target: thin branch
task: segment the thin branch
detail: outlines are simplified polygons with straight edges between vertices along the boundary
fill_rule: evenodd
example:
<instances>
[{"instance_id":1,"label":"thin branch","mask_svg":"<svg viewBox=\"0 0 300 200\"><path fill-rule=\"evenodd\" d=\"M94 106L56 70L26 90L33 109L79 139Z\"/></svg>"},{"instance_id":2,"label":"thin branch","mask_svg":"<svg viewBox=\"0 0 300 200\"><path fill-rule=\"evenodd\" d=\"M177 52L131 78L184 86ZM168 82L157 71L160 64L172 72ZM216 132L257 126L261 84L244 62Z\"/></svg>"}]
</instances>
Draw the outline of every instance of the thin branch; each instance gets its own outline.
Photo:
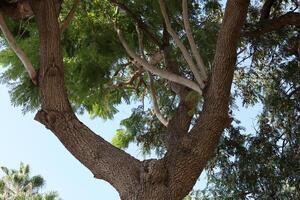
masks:
<instances>
[{"instance_id":1,"label":"thin branch","mask_svg":"<svg viewBox=\"0 0 300 200\"><path fill-rule=\"evenodd\" d=\"M125 82L121 82L115 85L111 85L110 88L123 88L125 85L128 89L127 85L128 86L132 85L135 80L143 73L143 70L141 69L137 69L139 70L135 71L131 78Z\"/></svg>"},{"instance_id":2,"label":"thin branch","mask_svg":"<svg viewBox=\"0 0 300 200\"><path fill-rule=\"evenodd\" d=\"M116 0L110 0L111 3L115 4L120 8L126 12L138 25L140 29L144 30L145 32L153 42L159 46L161 46L161 43L159 38L152 32L150 30L149 26L142 20L140 16L139 16L129 8L128 7L128 6Z\"/></svg>"},{"instance_id":3,"label":"thin branch","mask_svg":"<svg viewBox=\"0 0 300 200\"><path fill-rule=\"evenodd\" d=\"M31 62L27 56L23 51L18 45L15 40L12 34L7 26L3 16L1 12L0 13L0 27L3 33L3 34L7 41L9 46L16 54L24 66L30 77L30 78L35 85L37 85L37 74Z\"/></svg>"},{"instance_id":4,"label":"thin branch","mask_svg":"<svg viewBox=\"0 0 300 200\"><path fill-rule=\"evenodd\" d=\"M189 21L188 14L188 9L187 0L182 0L182 5L183 13L182 11L184 25L187 37L192 51L194 57L196 61L198 67L204 80L202 81L206 82L208 78L207 76L206 67L200 54L198 50L193 36L192 33Z\"/></svg>"},{"instance_id":5,"label":"thin branch","mask_svg":"<svg viewBox=\"0 0 300 200\"><path fill-rule=\"evenodd\" d=\"M66 17L63 21L60 27L61 34L62 33L63 33L69 25L73 19L75 15L77 9L81 2L81 0L74 0L74 3L71 9Z\"/></svg>"},{"instance_id":6,"label":"thin branch","mask_svg":"<svg viewBox=\"0 0 300 200\"><path fill-rule=\"evenodd\" d=\"M175 74L159 69L155 67L149 63L144 59L139 56L133 51L130 48L124 38L120 30L116 26L115 28L117 33L120 41L124 47L126 51L129 55L131 57L135 60L134 61L141 65L147 70L154 74L173 82L183 85L192 89L199 93L201 96L202 94L202 90L197 83L187 79Z\"/></svg>"},{"instance_id":7,"label":"thin branch","mask_svg":"<svg viewBox=\"0 0 300 200\"><path fill-rule=\"evenodd\" d=\"M136 30L138 38L139 50L140 53L142 58L144 58L146 61L146 58L144 52L144 48L143 37L143 33L141 32L139 27L137 23L136 25Z\"/></svg>"},{"instance_id":8,"label":"thin branch","mask_svg":"<svg viewBox=\"0 0 300 200\"><path fill-rule=\"evenodd\" d=\"M153 84L153 78L152 74L148 71L148 74L150 82L149 89L150 87L151 97L153 102L153 106L154 112L156 116L163 125L167 127L169 122L168 121L162 114L159 108L156 95L156 91Z\"/></svg>"},{"instance_id":9,"label":"thin branch","mask_svg":"<svg viewBox=\"0 0 300 200\"><path fill-rule=\"evenodd\" d=\"M161 112L158 105L156 93L153 82L153 78L152 74L148 71L147 71L148 73L150 85L149 87L153 104L153 109L155 114L158 119L163 125L167 127L168 125L168 120L164 118L164 117ZM139 50L142 57L143 58L146 60L146 57L144 53L143 34L140 30L138 26L139 25L136 25L136 29L138 37L139 46ZM161 58L155 58L156 57L155 54L153 59L151 59L149 63L154 66L157 62L157 60L161 60Z\"/></svg>"},{"instance_id":10,"label":"thin branch","mask_svg":"<svg viewBox=\"0 0 300 200\"><path fill-rule=\"evenodd\" d=\"M181 51L184 57L193 73L195 77L195 78L202 89L205 87L205 83L204 82L205 78L201 76L192 58L189 54L188 51L184 45L180 40L180 39L174 30L172 29L170 21L164 4L163 0L159 0L159 2L162 14L164 18L167 30L174 40L174 41L178 47Z\"/></svg>"}]
</instances>

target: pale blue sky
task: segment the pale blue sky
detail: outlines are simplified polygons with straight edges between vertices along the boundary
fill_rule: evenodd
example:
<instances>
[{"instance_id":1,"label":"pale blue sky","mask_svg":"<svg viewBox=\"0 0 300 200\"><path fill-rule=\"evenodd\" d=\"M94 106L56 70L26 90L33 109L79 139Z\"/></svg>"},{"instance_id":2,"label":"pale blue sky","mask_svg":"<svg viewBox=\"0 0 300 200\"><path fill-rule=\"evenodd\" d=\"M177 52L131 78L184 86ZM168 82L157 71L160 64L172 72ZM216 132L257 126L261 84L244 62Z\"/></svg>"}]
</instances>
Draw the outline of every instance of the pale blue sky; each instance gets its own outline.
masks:
<instances>
[{"instance_id":1,"label":"pale blue sky","mask_svg":"<svg viewBox=\"0 0 300 200\"><path fill-rule=\"evenodd\" d=\"M53 190L57 191L64 200L119 200L119 197L115 189L109 184L100 180L94 179L92 174L78 161L70 154L52 133L39 123L33 120L35 113L30 113L23 115L20 107L13 107L10 102L8 90L4 85L0 85L0 153L0 165L6 166L10 168L18 168L21 161L31 166L33 175L41 174L46 180L47 184L45 189L46 191ZM79 116L80 119L94 131L99 134L107 140L110 141L115 132L119 127L120 120L130 115L130 106L122 104L119 108L120 112L115 117L112 121L105 121L98 118L91 120L88 115ZM237 117L248 130L252 130L255 123L256 114L261 108L257 106L254 108L240 108ZM140 151L132 144L128 151L134 156L141 159ZM204 182L202 177L202 184Z\"/></svg>"},{"instance_id":2,"label":"pale blue sky","mask_svg":"<svg viewBox=\"0 0 300 200\"><path fill-rule=\"evenodd\" d=\"M21 161L31 166L33 175L40 174L45 178L47 183L45 190L56 190L64 200L100 200L104 199L111 200L117 200L120 198L114 188L104 181L94 179L92 174L78 161L70 154L52 133L39 123L33 120L35 113L30 113L23 115L20 108L11 106L8 91L4 85L0 85L0 109L1 113L0 118L0 165L6 166L10 168L18 168ZM117 128L118 130L120 120L130 114L130 106L122 105L119 112L112 121L105 121L98 118L91 120L87 115L79 116L82 121L86 124L94 131L101 134L106 140L110 141ZM135 148L130 148L130 153L135 156L140 156L139 150Z\"/></svg>"},{"instance_id":3,"label":"pale blue sky","mask_svg":"<svg viewBox=\"0 0 300 200\"><path fill-rule=\"evenodd\" d=\"M0 166L17 169L21 161L31 166L33 176L39 174L45 178L47 184L44 191L57 191L63 200L119 200L118 194L114 188L106 182L100 180L94 179L92 174L78 161L70 154L52 133L39 123L33 120L35 113L30 113L23 115L20 107L13 107L10 102L8 90L5 86L0 84ZM130 115L131 109L129 105L121 105L119 108L120 112L116 115L112 121L105 121L98 118L91 120L88 115L78 116L84 123L95 132L99 134L108 141L110 141L115 132L119 127L119 121ZM248 131L252 131L255 124L256 115L261 108L259 105L252 108L241 108L236 114L237 119L241 121L243 126L247 128ZM131 145L127 152L136 157L142 159L140 152L135 145ZM204 182L204 177L202 173L201 183L198 183L196 187L203 186Z\"/></svg>"}]
</instances>

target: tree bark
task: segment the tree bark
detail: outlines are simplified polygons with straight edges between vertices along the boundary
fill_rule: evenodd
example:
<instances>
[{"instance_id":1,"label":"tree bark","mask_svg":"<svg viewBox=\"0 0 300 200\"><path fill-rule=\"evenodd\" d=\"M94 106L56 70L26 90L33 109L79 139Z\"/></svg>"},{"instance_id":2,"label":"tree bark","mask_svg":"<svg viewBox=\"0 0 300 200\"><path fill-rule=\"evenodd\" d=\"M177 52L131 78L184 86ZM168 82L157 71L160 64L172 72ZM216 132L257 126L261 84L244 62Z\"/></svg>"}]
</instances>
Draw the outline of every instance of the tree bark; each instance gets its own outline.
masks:
<instances>
[{"instance_id":1,"label":"tree bark","mask_svg":"<svg viewBox=\"0 0 300 200\"><path fill-rule=\"evenodd\" d=\"M214 67L207 92L205 93L204 106L201 116L197 123L192 129L189 134L181 140L181 144L173 151L169 151L166 156L166 159L168 164L169 184L170 189L172 192L172 199L182 199L184 194L191 190L196 181L213 154L219 141L221 134L225 127L229 126L230 122L228 111L230 91L237 54L236 52L238 41L240 37L240 32L246 18L249 1L247 0L228 0L226 6L223 21L218 37L216 53L214 59ZM181 185L185 185L185 187L181 187Z\"/></svg>"},{"instance_id":2,"label":"tree bark","mask_svg":"<svg viewBox=\"0 0 300 200\"><path fill-rule=\"evenodd\" d=\"M39 85L41 93L42 104L42 108L37 114L35 119L43 124L52 131L67 149L82 163L93 173L96 178L100 178L105 180L112 184L120 193L126 196L132 192L139 183L140 162L124 152L114 147L99 136L94 133L78 120L72 110L68 100L64 84L64 71L60 43L60 32L58 20L58 13L56 9L54 0L40 1L31 0L30 3L35 15L38 25L40 41L40 58Z\"/></svg>"},{"instance_id":3,"label":"tree bark","mask_svg":"<svg viewBox=\"0 0 300 200\"><path fill-rule=\"evenodd\" d=\"M184 102L179 106L178 113L168 124L169 140L174 140L169 143L170 147L165 157L159 160L155 159L140 161L113 146L80 122L72 111L64 84L64 69L60 43L60 32L58 20L59 11L56 7L58 0L49 0L45 1L35 0L29 0L30 4L35 16L39 30L40 44L40 68L38 77L42 103L41 109L37 114L35 119L50 129L68 150L99 179L106 180L116 188L122 200L179 200L184 198L190 191L215 150L222 132L229 123L228 109L230 90L236 58L236 50L241 28L246 17L249 0L229 0L227 4L223 23L219 35L214 63L214 68L205 97L204 110L195 127L188 133L191 116L187 115L190 106Z\"/></svg>"}]
</instances>

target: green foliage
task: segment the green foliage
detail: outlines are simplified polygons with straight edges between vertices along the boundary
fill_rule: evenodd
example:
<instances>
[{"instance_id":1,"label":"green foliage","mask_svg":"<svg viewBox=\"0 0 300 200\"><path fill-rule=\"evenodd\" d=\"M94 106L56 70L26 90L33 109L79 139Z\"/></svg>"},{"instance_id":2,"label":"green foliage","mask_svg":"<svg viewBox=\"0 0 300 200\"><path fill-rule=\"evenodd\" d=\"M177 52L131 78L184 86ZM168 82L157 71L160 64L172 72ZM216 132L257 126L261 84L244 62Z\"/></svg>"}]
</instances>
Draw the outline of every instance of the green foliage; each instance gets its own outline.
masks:
<instances>
[{"instance_id":1,"label":"green foliage","mask_svg":"<svg viewBox=\"0 0 300 200\"><path fill-rule=\"evenodd\" d=\"M251 38L245 38L242 42L243 46L246 47L244 53L240 54L234 81L235 86L234 97L238 97L242 99L244 106L254 106L261 103L263 107L263 112L258 115L258 126L254 132L249 133L242 129L239 125L233 126L227 130L219 145L217 155L208 168L208 186L201 192L206 199L300 199L300 194L298 188L300 188L299 182L300 164L299 160L300 144L299 130L300 118L299 100L300 94L300 78L299 58L287 51L287 47L294 36L294 31L290 26L283 29L266 34L262 36ZM252 24L259 20L258 8L258 4L252 4L249 17L251 23L246 25L246 29L253 30ZM278 13L285 13L288 8L293 5L290 1L286 1L286 7L275 7L278 9L272 13L275 17Z\"/></svg>"},{"instance_id":2,"label":"green foliage","mask_svg":"<svg viewBox=\"0 0 300 200\"><path fill-rule=\"evenodd\" d=\"M125 130L118 131L116 136L114 138L113 142L116 146L117 142L121 143L120 147L125 148L127 147L129 142L135 141L139 145L141 145L142 153L145 155L150 153L153 148L158 156L162 156L165 151L164 137L166 136L166 129L158 120L155 116L150 109L145 110L143 106L139 106L138 108L132 110L132 114L130 117L121 121L121 125L125 127Z\"/></svg>"},{"instance_id":3,"label":"green foliage","mask_svg":"<svg viewBox=\"0 0 300 200\"><path fill-rule=\"evenodd\" d=\"M116 5L106 1L82 1L71 24L62 35L62 44L65 69L65 81L70 101L74 110L80 113L86 111L93 117L99 117L111 120L117 111L116 106L124 102L128 103L142 100L150 95L149 88L149 80L144 73L129 85L121 84L129 81L132 75L139 69L131 63L113 28L113 20L117 17L118 24L123 31L126 39L130 46L138 51L136 24L130 15L121 9L119 15L115 16ZM3 40L0 55L0 64L6 68L1 77L1 82L9 85L12 104L23 108L24 113L38 109L40 105L38 89L32 85L22 65L13 52L7 46ZM214 46L222 14L220 5L215 1L205 1L201 3L194 1L189 4L191 22L196 40L204 56L205 62L209 65L208 60L212 59L214 52ZM9 27L21 47L29 56L35 67L39 69L38 56L38 40L36 26L33 19L16 21L6 19ZM163 20L158 3L153 1L125 1L118 1L126 6L137 16L144 20L147 27L158 40L162 40ZM155 76L155 84L160 108L167 116L171 116L174 109L178 103L178 99L167 85L167 81ZM181 14L181 5L173 2L168 8L172 18L172 26L180 33L184 29L180 18ZM185 76L192 76L176 47L171 46L170 52L180 65L180 73ZM145 51L149 56L161 47L153 41L149 35L143 33ZM74 1L65 0L63 4L60 19L61 21L66 17ZM139 116L143 121L155 121L155 116L148 111ZM183 42L188 45L187 38L182 36ZM131 136L132 142L141 140ZM146 151L155 146L149 144ZM153 135L148 139L159 137ZM161 64L159 68L165 68ZM161 141L153 143L164 143ZM160 133L158 129L155 133Z\"/></svg>"},{"instance_id":4,"label":"green foliage","mask_svg":"<svg viewBox=\"0 0 300 200\"><path fill-rule=\"evenodd\" d=\"M133 140L133 135L127 132L126 130L122 129L118 129L115 135L112 140L112 144L117 147L120 148L124 149L128 147L129 143L129 142Z\"/></svg>"},{"instance_id":5,"label":"green foliage","mask_svg":"<svg viewBox=\"0 0 300 200\"><path fill-rule=\"evenodd\" d=\"M259 36L243 36L238 46L240 51L235 72L232 99L240 98L245 106L263 105L263 112L259 114L258 126L255 132L246 132L236 120L233 126L226 130L217 151L217 155L207 168L209 182L205 191L195 193L186 199L200 198L207 199L299 199L299 164L300 82L299 55L288 50L291 42L297 39L295 27L288 27ZM136 23L133 18L138 17L145 23L152 37L143 30L145 55L148 57L163 47L153 37L160 43L163 37L163 19L157 1L118 0L126 8L121 8L119 14L115 15L116 4L105 1L83 1L72 23L62 35L62 45L65 68L65 82L73 109L79 113L86 111L93 117L101 117L109 120L119 111L115 108L122 103L130 103L139 101L142 105L151 103L148 76L143 72L132 81L131 78L140 68L132 64L119 41L113 28L113 20L116 20L130 47L139 53L136 29ZM114 145L120 148L127 148L130 142L135 142L140 146L144 154L148 154L154 149L159 157L165 153L166 128L160 123L151 109L140 106L132 110L131 116L121 122L121 126L112 141ZM210 74L212 69L217 37L224 11L219 0L194 0L189 2L189 15L194 38ZM9 85L12 104L23 108L24 112L33 111L39 108L40 102L37 88L32 85L22 65L12 51L8 49L5 41L1 38L0 64L5 70L1 76L1 82ZM9 26L20 45L29 56L34 65L38 70L38 41L36 28L32 19L17 21L7 20ZM168 118L172 117L179 102L179 97L174 94L166 80L154 75L154 84L160 110ZM185 45L189 46L183 27L180 1L166 1L173 28L178 34ZM262 1L251 1L247 22L243 30L243 34L249 31L258 31L265 21L259 19ZM194 78L177 47L172 42L167 50L179 66L178 74L192 79ZM293 0L276 1L270 17L275 18L296 8ZM198 102L197 107L189 112L192 116L199 116L204 100L192 92L185 99ZM62 6L61 21L67 15L73 1L66 0ZM161 63L155 66L165 70L165 66ZM125 11L127 7L135 16ZM4 184L0 182L0 191Z\"/></svg>"},{"instance_id":6,"label":"green foliage","mask_svg":"<svg viewBox=\"0 0 300 200\"><path fill-rule=\"evenodd\" d=\"M193 190L190 194L183 199L184 200L198 200L202 199L201 196L201 195L200 191L194 190L196 191Z\"/></svg>"},{"instance_id":7,"label":"green foliage","mask_svg":"<svg viewBox=\"0 0 300 200\"><path fill-rule=\"evenodd\" d=\"M45 181L40 175L36 176L30 177L30 170L29 165L22 164L21 162L19 170L12 170L5 167L1 167L1 169L4 173L4 176L0 180L0 199L7 200L58 200L58 194L55 192L44 193L40 193L40 189L45 185Z\"/></svg>"},{"instance_id":8,"label":"green foliage","mask_svg":"<svg viewBox=\"0 0 300 200\"><path fill-rule=\"evenodd\" d=\"M6 41L1 42L0 61L0 65L6 69L0 76L0 82L8 85L12 103L15 106L21 106L24 113L36 110L40 105L38 89L32 84L24 67L16 55L11 49L7 48L7 44ZM39 64L38 57L38 40L36 28L32 20L28 19L17 23L13 21L8 20L8 24L10 29L13 34L17 34L16 40L19 45L24 51L28 56L32 63L35 68L38 68Z\"/></svg>"}]
</instances>

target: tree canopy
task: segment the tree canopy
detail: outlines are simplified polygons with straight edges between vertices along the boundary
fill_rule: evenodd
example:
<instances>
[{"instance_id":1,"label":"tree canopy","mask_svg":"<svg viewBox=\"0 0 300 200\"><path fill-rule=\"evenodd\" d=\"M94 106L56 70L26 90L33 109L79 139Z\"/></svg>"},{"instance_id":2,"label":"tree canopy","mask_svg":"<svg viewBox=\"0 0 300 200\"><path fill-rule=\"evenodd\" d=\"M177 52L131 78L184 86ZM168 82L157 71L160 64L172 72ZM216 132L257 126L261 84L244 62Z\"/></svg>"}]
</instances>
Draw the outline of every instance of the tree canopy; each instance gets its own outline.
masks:
<instances>
[{"instance_id":1,"label":"tree canopy","mask_svg":"<svg viewBox=\"0 0 300 200\"><path fill-rule=\"evenodd\" d=\"M34 176L30 177L30 169L29 165L22 164L21 162L19 170L9 169L6 167L2 166L1 169L4 174L0 180L0 199L7 200L58 200L58 194L55 192L41 193L41 188L45 185L45 180L39 175Z\"/></svg>"},{"instance_id":2,"label":"tree canopy","mask_svg":"<svg viewBox=\"0 0 300 200\"><path fill-rule=\"evenodd\" d=\"M94 173L95 177L107 180L121 191L121 197L125 199L129 187L123 185L123 179L117 180L109 176L106 169L99 167L99 163L119 163L105 157L112 155L138 166L138 162L103 142L95 143L100 138L88 135L88 130L76 121L71 114L67 116L61 116L62 112L88 113L92 116L111 120L118 111L117 106L123 103L133 103L137 105L129 118L123 120L111 143L119 148L127 148L130 142L135 142L140 146L144 154L149 154L154 149L160 159L143 161L141 166L153 167L154 172L159 169L163 175L152 180L156 183L168 182L164 185L172 192L172 199L184 197L194 184L204 167L207 167L209 180L206 190L201 195L209 199L235 198L233 199L273 198L284 199L299 198L300 149L299 145L300 81L300 69L299 64L300 46L299 33L300 21L299 2L292 0L243 1L239 0L219 1L215 0L167 1L139 1L117 0L90 1L52 0L48 3L40 3L26 1L9 1L0 4L0 10L6 18L2 21L1 30L6 23L17 44L26 54L33 67L25 70L23 61L18 58L6 37L1 37L0 65L6 69L1 76L1 81L9 86L12 104L16 106L22 106L25 113L39 111L36 119L50 128L69 150ZM261 104L264 110L259 115L255 132L244 131L235 113L238 109L236 100L241 100L244 107ZM124 173L133 178L139 169L128 167ZM74 137L67 139L62 130L73 130ZM183 189L173 185L177 180L187 187ZM135 183L135 179L127 177L127 181ZM64 127L63 122L76 124ZM98 163L88 160L85 156L98 161ZM62 79L51 79L62 74ZM79 143L84 145L77 148L73 145ZM206 165L215 152L216 156ZM79 153L83 148L87 155ZM147 183L152 175L145 178ZM94 144L98 149L92 149ZM53 23L55 17L58 22ZM64 86L67 92L65 96Z\"/></svg>"}]
</instances>

